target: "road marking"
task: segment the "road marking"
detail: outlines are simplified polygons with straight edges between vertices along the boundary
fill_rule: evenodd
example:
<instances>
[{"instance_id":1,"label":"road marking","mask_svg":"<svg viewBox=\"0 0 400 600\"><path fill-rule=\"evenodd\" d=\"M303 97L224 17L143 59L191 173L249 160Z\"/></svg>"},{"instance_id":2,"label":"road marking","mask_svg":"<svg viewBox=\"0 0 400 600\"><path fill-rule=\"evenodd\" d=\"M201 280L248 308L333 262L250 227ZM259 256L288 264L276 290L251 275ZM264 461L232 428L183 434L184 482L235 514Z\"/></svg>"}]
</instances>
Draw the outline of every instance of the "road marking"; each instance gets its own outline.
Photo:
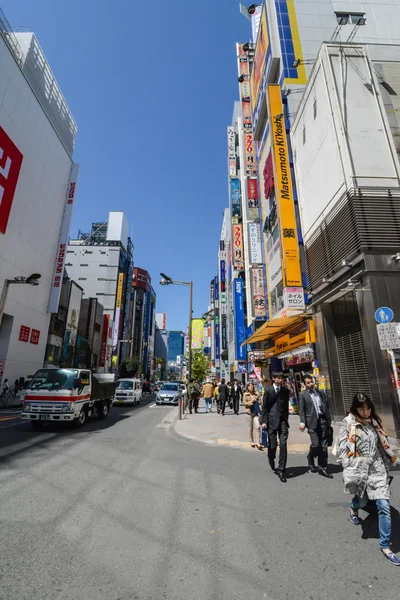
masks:
<instances>
[{"instance_id":1,"label":"road marking","mask_svg":"<svg viewBox=\"0 0 400 600\"><path fill-rule=\"evenodd\" d=\"M149 408L155 407L156 405L156 403L155 403L151 405L150 404Z\"/></svg>"},{"instance_id":2,"label":"road marking","mask_svg":"<svg viewBox=\"0 0 400 600\"><path fill-rule=\"evenodd\" d=\"M14 420L19 418L19 416L3 416L5 417L0 417L0 421Z\"/></svg>"}]
</instances>

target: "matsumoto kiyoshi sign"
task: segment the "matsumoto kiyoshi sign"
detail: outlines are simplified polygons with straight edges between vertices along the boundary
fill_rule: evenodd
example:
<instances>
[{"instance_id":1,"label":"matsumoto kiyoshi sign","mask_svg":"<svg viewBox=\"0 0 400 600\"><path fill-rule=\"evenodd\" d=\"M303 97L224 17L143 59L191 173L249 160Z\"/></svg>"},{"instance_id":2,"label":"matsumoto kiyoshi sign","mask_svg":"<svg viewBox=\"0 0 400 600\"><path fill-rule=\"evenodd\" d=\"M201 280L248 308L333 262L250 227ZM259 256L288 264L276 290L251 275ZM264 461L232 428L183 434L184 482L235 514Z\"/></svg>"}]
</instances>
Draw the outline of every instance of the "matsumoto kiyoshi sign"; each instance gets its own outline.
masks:
<instances>
[{"instance_id":1,"label":"matsumoto kiyoshi sign","mask_svg":"<svg viewBox=\"0 0 400 600\"><path fill-rule=\"evenodd\" d=\"M282 248L282 263L284 287L298 287L302 286L297 230L293 197L289 157L281 94L281 89L279 85L269 85L268 90L273 140L275 184L278 212L278 219L280 227L280 236Z\"/></svg>"}]
</instances>

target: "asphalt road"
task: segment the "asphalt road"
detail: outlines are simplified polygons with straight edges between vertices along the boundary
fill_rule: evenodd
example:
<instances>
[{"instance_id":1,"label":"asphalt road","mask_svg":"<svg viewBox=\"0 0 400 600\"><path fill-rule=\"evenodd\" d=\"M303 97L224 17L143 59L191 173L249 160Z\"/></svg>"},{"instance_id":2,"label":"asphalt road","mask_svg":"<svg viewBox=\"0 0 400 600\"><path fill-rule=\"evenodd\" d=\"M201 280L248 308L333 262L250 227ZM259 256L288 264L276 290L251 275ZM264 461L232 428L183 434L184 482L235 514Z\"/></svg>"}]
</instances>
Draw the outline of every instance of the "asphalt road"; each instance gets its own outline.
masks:
<instances>
[{"instance_id":1,"label":"asphalt road","mask_svg":"<svg viewBox=\"0 0 400 600\"><path fill-rule=\"evenodd\" d=\"M347 519L347 499L342 492L340 473L331 481L304 471L304 456L292 456L288 483L283 485L269 469L266 456L259 452L207 446L176 438L161 422L172 408L151 406L155 399L149 398L146 405L130 408L115 407L106 422L92 421L80 431L54 427L38 433L17 420L0 422L0 600L280 600L399 599L399 572L378 552L376 515L365 513L363 525L355 528ZM393 484L393 538L395 549L400 551L400 476L396 472Z\"/></svg>"}]
</instances>

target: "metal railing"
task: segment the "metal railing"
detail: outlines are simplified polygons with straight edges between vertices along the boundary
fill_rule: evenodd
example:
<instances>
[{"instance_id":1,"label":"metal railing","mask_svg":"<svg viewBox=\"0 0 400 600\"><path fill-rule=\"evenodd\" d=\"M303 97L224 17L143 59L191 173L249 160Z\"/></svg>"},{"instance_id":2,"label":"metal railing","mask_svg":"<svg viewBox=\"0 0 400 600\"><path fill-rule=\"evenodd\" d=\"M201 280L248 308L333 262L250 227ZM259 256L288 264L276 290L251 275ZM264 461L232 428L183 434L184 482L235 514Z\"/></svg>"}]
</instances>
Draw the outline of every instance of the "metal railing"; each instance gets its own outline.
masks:
<instances>
[{"instance_id":1,"label":"metal railing","mask_svg":"<svg viewBox=\"0 0 400 600\"><path fill-rule=\"evenodd\" d=\"M17 40L12 27L10 25L4 13L0 7L0 33L4 40L7 45L16 59L20 66L22 66L23 60L23 56L21 48Z\"/></svg>"}]
</instances>

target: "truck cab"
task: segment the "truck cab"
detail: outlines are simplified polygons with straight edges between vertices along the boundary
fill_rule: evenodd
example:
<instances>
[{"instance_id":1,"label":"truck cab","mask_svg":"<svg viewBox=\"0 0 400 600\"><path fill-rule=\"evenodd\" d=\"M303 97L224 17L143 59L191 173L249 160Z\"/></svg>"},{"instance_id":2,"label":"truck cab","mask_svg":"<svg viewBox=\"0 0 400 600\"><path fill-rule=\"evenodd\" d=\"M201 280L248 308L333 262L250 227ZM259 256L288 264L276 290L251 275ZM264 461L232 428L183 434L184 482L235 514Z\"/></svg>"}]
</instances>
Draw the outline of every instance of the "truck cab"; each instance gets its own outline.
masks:
<instances>
[{"instance_id":1,"label":"truck cab","mask_svg":"<svg viewBox=\"0 0 400 600\"><path fill-rule=\"evenodd\" d=\"M41 429L46 422L71 422L77 427L83 426L89 417L96 413L99 419L106 418L111 406L115 388L115 383L100 383L90 371L85 369L63 369L45 368L37 371L31 380L25 394L21 416L22 420L30 420L32 425L36 429Z\"/></svg>"}]
</instances>

